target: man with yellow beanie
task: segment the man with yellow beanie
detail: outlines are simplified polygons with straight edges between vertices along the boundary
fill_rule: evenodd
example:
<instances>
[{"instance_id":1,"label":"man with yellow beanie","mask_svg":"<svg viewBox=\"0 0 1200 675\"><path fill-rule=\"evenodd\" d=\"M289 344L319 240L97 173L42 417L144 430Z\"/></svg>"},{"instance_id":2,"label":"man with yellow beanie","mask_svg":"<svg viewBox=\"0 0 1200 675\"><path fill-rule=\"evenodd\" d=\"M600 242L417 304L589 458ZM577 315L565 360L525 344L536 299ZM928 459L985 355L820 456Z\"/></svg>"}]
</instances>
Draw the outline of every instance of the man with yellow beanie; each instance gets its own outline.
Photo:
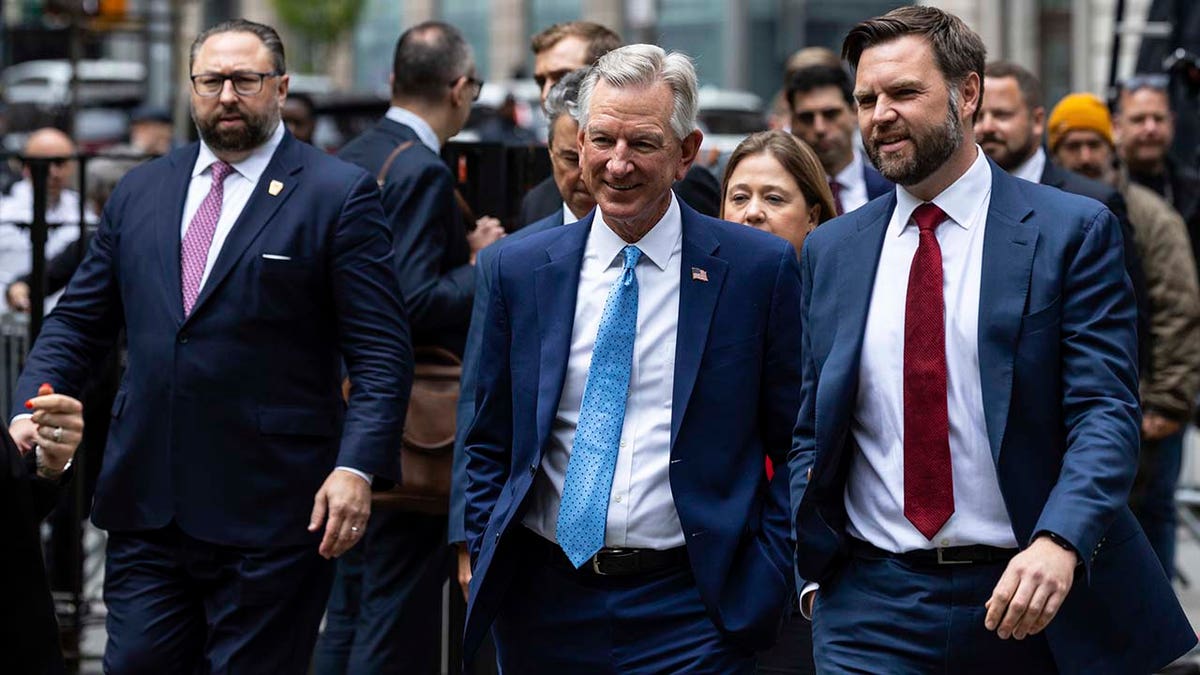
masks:
<instances>
[{"instance_id":1,"label":"man with yellow beanie","mask_svg":"<svg viewBox=\"0 0 1200 675\"><path fill-rule=\"evenodd\" d=\"M1052 111L1048 125L1049 150L1064 167L1112 185L1124 195L1138 250L1144 264L1150 308L1150 365L1141 374L1141 393L1143 409L1142 446L1138 476L1131 497L1131 504L1168 576L1173 576L1176 520L1173 497L1181 466L1183 425L1187 422L1200 382L1200 293L1186 225L1174 207L1151 190L1130 181L1126 169L1118 164L1111 117L1105 103L1091 93L1075 93L1064 97Z\"/></svg>"}]
</instances>

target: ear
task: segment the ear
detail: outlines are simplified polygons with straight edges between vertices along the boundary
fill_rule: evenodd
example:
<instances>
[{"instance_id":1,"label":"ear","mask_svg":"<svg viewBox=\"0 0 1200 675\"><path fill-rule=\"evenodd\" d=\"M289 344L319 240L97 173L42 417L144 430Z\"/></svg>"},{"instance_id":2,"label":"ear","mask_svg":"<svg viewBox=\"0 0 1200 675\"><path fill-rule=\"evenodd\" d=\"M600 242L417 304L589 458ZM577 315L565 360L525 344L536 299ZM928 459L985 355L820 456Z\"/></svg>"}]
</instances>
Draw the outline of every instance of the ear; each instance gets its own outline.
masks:
<instances>
[{"instance_id":1,"label":"ear","mask_svg":"<svg viewBox=\"0 0 1200 675\"><path fill-rule=\"evenodd\" d=\"M470 105L469 97L466 97L466 89L469 85L468 81L468 77L464 75L459 77L451 88L450 100L452 107L460 107L464 105Z\"/></svg>"},{"instance_id":2,"label":"ear","mask_svg":"<svg viewBox=\"0 0 1200 675\"><path fill-rule=\"evenodd\" d=\"M815 203L809 208L808 217L807 231L810 232L820 224L821 208L821 203Z\"/></svg>"},{"instance_id":3,"label":"ear","mask_svg":"<svg viewBox=\"0 0 1200 675\"><path fill-rule=\"evenodd\" d=\"M277 96L281 109L287 98L290 85L290 75L286 73L279 77L279 83L277 92Z\"/></svg>"},{"instance_id":4,"label":"ear","mask_svg":"<svg viewBox=\"0 0 1200 675\"><path fill-rule=\"evenodd\" d=\"M975 112L979 109L982 90L982 84L978 74L973 72L967 75L961 86L961 104L960 115L967 120L971 120L974 116Z\"/></svg>"},{"instance_id":5,"label":"ear","mask_svg":"<svg viewBox=\"0 0 1200 675\"><path fill-rule=\"evenodd\" d=\"M675 179L677 181L682 180L696 159L703 139L703 133L698 129L696 129L682 140L681 145L681 155L679 167L677 169Z\"/></svg>"},{"instance_id":6,"label":"ear","mask_svg":"<svg viewBox=\"0 0 1200 675\"><path fill-rule=\"evenodd\" d=\"M1031 110L1032 128L1033 134L1040 139L1044 137L1046 117L1046 109L1042 106L1037 106Z\"/></svg>"}]
</instances>

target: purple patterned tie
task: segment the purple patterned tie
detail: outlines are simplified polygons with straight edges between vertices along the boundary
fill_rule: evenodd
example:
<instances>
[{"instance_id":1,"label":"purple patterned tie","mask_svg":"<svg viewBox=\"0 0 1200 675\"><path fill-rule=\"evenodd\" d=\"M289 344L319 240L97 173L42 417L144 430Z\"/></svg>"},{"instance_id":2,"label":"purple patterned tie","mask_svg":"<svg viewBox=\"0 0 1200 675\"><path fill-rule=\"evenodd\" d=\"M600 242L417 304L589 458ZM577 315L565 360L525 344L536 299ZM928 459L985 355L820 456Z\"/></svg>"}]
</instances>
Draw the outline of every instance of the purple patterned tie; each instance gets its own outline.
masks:
<instances>
[{"instance_id":1,"label":"purple patterned tie","mask_svg":"<svg viewBox=\"0 0 1200 675\"><path fill-rule=\"evenodd\" d=\"M181 268L183 304L185 317L189 315L197 298L215 231L221 214L223 198L223 182L232 171L231 165L222 161L217 161L211 165L212 184L210 189L193 218L183 238L181 249Z\"/></svg>"}]
</instances>

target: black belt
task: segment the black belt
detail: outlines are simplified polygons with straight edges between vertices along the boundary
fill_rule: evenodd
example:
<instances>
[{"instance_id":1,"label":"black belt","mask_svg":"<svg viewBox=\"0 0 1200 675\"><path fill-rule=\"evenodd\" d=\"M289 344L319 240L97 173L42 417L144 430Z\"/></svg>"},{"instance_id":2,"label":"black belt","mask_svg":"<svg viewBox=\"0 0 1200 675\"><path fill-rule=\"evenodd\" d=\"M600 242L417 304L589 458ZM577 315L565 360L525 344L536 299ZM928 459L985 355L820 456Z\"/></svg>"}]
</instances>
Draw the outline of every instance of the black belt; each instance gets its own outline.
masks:
<instances>
[{"instance_id":1,"label":"black belt","mask_svg":"<svg viewBox=\"0 0 1200 675\"><path fill-rule=\"evenodd\" d=\"M890 552L858 539L851 538L851 550L854 556L878 559L893 559L915 566L940 566L949 565L1006 563L1020 551L1016 548L1002 548L978 544L930 549L923 549L899 553Z\"/></svg>"},{"instance_id":2,"label":"black belt","mask_svg":"<svg viewBox=\"0 0 1200 675\"><path fill-rule=\"evenodd\" d=\"M518 527L523 532L522 543L536 550L540 549L552 564L581 574L603 576L630 576L650 574L673 569L682 569L689 564L686 547L682 546L664 550L637 548L603 548L579 568L575 568L557 543L552 542L524 527Z\"/></svg>"}]
</instances>

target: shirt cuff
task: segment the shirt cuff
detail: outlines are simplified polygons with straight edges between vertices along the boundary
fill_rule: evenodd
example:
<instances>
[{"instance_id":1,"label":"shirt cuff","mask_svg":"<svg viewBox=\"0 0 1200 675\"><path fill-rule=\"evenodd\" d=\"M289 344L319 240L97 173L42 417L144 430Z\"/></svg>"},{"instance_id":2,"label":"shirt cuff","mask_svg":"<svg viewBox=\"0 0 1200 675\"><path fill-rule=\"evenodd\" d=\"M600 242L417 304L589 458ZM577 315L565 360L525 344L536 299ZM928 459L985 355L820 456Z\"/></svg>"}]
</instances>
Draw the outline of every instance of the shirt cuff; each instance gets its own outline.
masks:
<instances>
[{"instance_id":1,"label":"shirt cuff","mask_svg":"<svg viewBox=\"0 0 1200 675\"><path fill-rule=\"evenodd\" d=\"M19 414L14 416L10 421L10 426L19 420L24 419L32 418L32 414L25 413L23 414Z\"/></svg>"},{"instance_id":2,"label":"shirt cuff","mask_svg":"<svg viewBox=\"0 0 1200 675\"><path fill-rule=\"evenodd\" d=\"M807 582L800 593L800 600L799 604L802 616L811 622L812 619L811 611L806 610L805 598L811 594L815 593L819 588L819 584L815 582Z\"/></svg>"},{"instance_id":3,"label":"shirt cuff","mask_svg":"<svg viewBox=\"0 0 1200 675\"><path fill-rule=\"evenodd\" d=\"M338 466L334 469L348 472L361 478L371 485L373 481L372 475L356 469L344 466Z\"/></svg>"}]
</instances>

